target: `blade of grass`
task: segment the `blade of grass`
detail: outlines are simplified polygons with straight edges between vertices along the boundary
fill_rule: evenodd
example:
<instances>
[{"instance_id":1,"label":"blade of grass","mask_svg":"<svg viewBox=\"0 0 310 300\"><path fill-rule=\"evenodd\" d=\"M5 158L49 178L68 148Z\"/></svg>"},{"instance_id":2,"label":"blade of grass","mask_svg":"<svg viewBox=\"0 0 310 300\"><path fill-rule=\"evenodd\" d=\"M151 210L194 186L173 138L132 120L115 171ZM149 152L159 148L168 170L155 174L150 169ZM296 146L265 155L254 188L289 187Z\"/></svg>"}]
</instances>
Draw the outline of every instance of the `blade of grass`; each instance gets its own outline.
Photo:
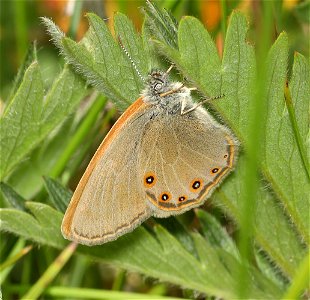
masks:
<instances>
[{"instance_id":1,"label":"blade of grass","mask_svg":"<svg viewBox=\"0 0 310 300\"><path fill-rule=\"evenodd\" d=\"M124 285L126 277L126 271L121 269L118 273L116 277L113 282L112 289L114 291L121 291Z\"/></svg>"},{"instance_id":2,"label":"blade of grass","mask_svg":"<svg viewBox=\"0 0 310 300\"><path fill-rule=\"evenodd\" d=\"M25 240L23 239L18 239L8 257L9 258L13 257L23 249L25 245ZM13 267L12 265L4 270L0 271L0 286L4 282L7 276L10 272Z\"/></svg>"},{"instance_id":3,"label":"blade of grass","mask_svg":"<svg viewBox=\"0 0 310 300\"><path fill-rule=\"evenodd\" d=\"M49 284L57 275L72 255L75 251L77 246L78 245L74 243L70 243L61 253L55 260L48 268L45 272L40 278L31 288L22 298L22 300L30 299L34 300L38 298L43 292Z\"/></svg>"},{"instance_id":4,"label":"blade of grass","mask_svg":"<svg viewBox=\"0 0 310 300\"><path fill-rule=\"evenodd\" d=\"M222 36L225 37L226 35L226 29L227 13L227 9L226 0L220 0L221 10L221 26Z\"/></svg>"},{"instance_id":5,"label":"blade of grass","mask_svg":"<svg viewBox=\"0 0 310 300\"><path fill-rule=\"evenodd\" d=\"M249 294L248 288L250 280L248 269L248 264L251 256L252 242L254 231L255 200L260 187L260 183L258 177L261 158L261 142L264 135L265 126L264 125L266 120L261 117L266 115L265 111L266 107L266 99L265 95L266 85L265 81L266 75L266 68L265 61L268 53L272 19L272 4L266 2L263 6L264 12L264 19L262 33L259 40L256 90L251 109L249 112L250 117L246 135L245 146L247 150L246 156L247 162L247 166L244 179L245 181L245 187L241 194L242 202L240 224L240 232L238 242L242 262L238 271L238 278L239 276L237 291L240 299L244 299L248 298Z\"/></svg>"},{"instance_id":6,"label":"blade of grass","mask_svg":"<svg viewBox=\"0 0 310 300\"><path fill-rule=\"evenodd\" d=\"M21 62L23 58L27 48L27 43L28 39L27 36L27 32L28 28L26 20L26 14L27 10L26 8L27 2L25 1L13 1L13 6L15 18L12 19L15 21L15 30L16 38L17 52L18 62Z\"/></svg>"},{"instance_id":7,"label":"blade of grass","mask_svg":"<svg viewBox=\"0 0 310 300\"><path fill-rule=\"evenodd\" d=\"M69 31L68 33L69 37L70 37L75 40L77 35L78 29L79 24L82 10L83 4L83 0L78 0L80 1L74 1L70 3L73 4L73 10L72 15L70 21ZM67 4L68 6L69 4L69 3Z\"/></svg>"},{"instance_id":8,"label":"blade of grass","mask_svg":"<svg viewBox=\"0 0 310 300\"><path fill-rule=\"evenodd\" d=\"M50 177L55 178L59 176L62 172L66 166L72 155L83 141L89 132L89 131L98 117L99 113L101 112L107 101L107 99L100 94L95 101L85 119L82 123L79 128L74 135L64 151L62 155L55 165L53 169L51 170Z\"/></svg>"},{"instance_id":9,"label":"blade of grass","mask_svg":"<svg viewBox=\"0 0 310 300\"><path fill-rule=\"evenodd\" d=\"M302 262L301 262L299 267L297 268L295 277L293 278L291 286L288 289L282 298L283 300L288 299L298 299L301 295L303 291L307 289L310 290L309 282L310 278L310 253L309 251Z\"/></svg>"},{"instance_id":10,"label":"blade of grass","mask_svg":"<svg viewBox=\"0 0 310 300\"><path fill-rule=\"evenodd\" d=\"M74 174L77 169L79 168L87 153L89 153L89 149L91 148L92 143L89 141L85 141L86 145L79 154L79 156L73 162L72 167L70 170L71 174ZM112 120L115 115L117 111L115 107L113 108L112 108L108 111L100 122L101 122L100 130L102 128L103 128L102 132L102 136L106 136L105 135L108 131L111 128L108 126L110 121Z\"/></svg>"},{"instance_id":11,"label":"blade of grass","mask_svg":"<svg viewBox=\"0 0 310 300\"><path fill-rule=\"evenodd\" d=\"M136 300L140 299L146 300L144 299L152 300L150 299L163 300L181 300L179 299L187 300L191 300L186 298L168 297L149 294L135 293L104 290L84 288L75 288L59 286L55 286L44 289L44 295L54 297L54 299L65 298L65 297L79 299L95 299L124 300ZM25 290L29 286L11 285L12 286L7 286L7 290L11 292L16 292L16 291L20 292L21 290Z\"/></svg>"},{"instance_id":12,"label":"blade of grass","mask_svg":"<svg viewBox=\"0 0 310 300\"><path fill-rule=\"evenodd\" d=\"M32 250L33 246L32 245L28 245L15 255L11 256L5 261L1 264L0 265L0 272L2 272L2 271L16 263L16 262L24 256L31 250Z\"/></svg>"}]
</instances>

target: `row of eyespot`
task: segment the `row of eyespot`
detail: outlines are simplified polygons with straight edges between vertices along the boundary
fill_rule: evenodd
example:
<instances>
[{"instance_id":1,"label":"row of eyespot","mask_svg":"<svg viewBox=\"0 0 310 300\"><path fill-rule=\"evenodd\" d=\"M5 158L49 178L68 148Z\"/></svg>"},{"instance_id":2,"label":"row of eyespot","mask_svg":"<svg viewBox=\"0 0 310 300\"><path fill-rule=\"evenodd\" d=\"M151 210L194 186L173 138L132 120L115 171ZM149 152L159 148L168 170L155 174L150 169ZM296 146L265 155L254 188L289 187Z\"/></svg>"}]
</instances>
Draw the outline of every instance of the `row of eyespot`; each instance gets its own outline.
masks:
<instances>
[{"instance_id":1,"label":"row of eyespot","mask_svg":"<svg viewBox=\"0 0 310 300\"><path fill-rule=\"evenodd\" d=\"M149 188L153 187L155 185L156 181L155 175L152 173L150 172L146 174L145 179L145 186ZM201 189L203 185L202 184L203 181L200 179L197 179L193 180L190 188L193 192L197 192ZM162 201L166 201L164 202L171 200L171 194L168 192L164 192L159 196L159 200ZM179 202L182 202L186 200L188 198L185 196L181 196L178 198ZM212 174L216 174L221 169L217 168L213 168L211 171Z\"/></svg>"}]
</instances>

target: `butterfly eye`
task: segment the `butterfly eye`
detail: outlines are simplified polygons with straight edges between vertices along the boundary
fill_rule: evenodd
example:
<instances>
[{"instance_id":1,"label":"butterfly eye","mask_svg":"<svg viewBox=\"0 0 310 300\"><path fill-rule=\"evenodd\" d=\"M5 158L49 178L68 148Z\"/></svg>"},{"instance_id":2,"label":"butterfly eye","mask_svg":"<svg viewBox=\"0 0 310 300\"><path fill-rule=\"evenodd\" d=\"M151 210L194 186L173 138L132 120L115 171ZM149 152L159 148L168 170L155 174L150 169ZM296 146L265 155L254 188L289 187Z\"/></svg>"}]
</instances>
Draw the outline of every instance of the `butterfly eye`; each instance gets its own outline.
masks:
<instances>
[{"instance_id":1,"label":"butterfly eye","mask_svg":"<svg viewBox=\"0 0 310 300\"><path fill-rule=\"evenodd\" d=\"M165 192L161 194L159 198L160 201L164 201L165 202L170 200L171 198L171 194L169 192Z\"/></svg>"},{"instance_id":2,"label":"butterfly eye","mask_svg":"<svg viewBox=\"0 0 310 300\"><path fill-rule=\"evenodd\" d=\"M215 174L219 172L220 169L218 168L214 168L211 170L211 174Z\"/></svg>"},{"instance_id":3,"label":"butterfly eye","mask_svg":"<svg viewBox=\"0 0 310 300\"><path fill-rule=\"evenodd\" d=\"M154 186L156 182L156 177L154 173L153 172L149 172L145 174L144 179L144 185L145 187L150 188Z\"/></svg>"},{"instance_id":4,"label":"butterfly eye","mask_svg":"<svg viewBox=\"0 0 310 300\"><path fill-rule=\"evenodd\" d=\"M190 187L191 191L194 192L198 192L203 186L203 181L200 179L194 179L191 184Z\"/></svg>"},{"instance_id":5,"label":"butterfly eye","mask_svg":"<svg viewBox=\"0 0 310 300\"><path fill-rule=\"evenodd\" d=\"M226 154L225 153L224 158L227 158L228 156L228 154Z\"/></svg>"},{"instance_id":6,"label":"butterfly eye","mask_svg":"<svg viewBox=\"0 0 310 300\"><path fill-rule=\"evenodd\" d=\"M154 85L154 90L156 91L160 91L162 89L163 83L159 82Z\"/></svg>"}]
</instances>

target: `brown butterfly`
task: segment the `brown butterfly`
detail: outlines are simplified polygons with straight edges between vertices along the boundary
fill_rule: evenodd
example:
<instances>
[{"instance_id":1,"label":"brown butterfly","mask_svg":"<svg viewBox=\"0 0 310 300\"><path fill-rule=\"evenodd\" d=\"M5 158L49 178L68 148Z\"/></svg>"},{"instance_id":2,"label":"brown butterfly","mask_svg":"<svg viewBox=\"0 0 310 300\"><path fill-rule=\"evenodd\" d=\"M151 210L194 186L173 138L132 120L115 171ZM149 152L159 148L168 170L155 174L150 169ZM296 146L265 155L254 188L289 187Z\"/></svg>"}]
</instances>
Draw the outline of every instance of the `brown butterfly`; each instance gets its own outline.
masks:
<instances>
[{"instance_id":1,"label":"brown butterfly","mask_svg":"<svg viewBox=\"0 0 310 300\"><path fill-rule=\"evenodd\" d=\"M172 215L176 215L203 204L226 175L230 173L234 165L238 146L238 142L227 128L216 122L208 112L200 104L195 104L190 96L191 90L178 82L169 82L168 77L168 72L153 71L149 77L147 85L141 97L136 100L124 113L115 124L102 142L87 168L77 187L65 214L62 224L62 232L65 238L82 244L91 245L101 244L113 240L126 233L131 231L148 218L152 216L159 217L168 217Z\"/></svg>"}]
</instances>

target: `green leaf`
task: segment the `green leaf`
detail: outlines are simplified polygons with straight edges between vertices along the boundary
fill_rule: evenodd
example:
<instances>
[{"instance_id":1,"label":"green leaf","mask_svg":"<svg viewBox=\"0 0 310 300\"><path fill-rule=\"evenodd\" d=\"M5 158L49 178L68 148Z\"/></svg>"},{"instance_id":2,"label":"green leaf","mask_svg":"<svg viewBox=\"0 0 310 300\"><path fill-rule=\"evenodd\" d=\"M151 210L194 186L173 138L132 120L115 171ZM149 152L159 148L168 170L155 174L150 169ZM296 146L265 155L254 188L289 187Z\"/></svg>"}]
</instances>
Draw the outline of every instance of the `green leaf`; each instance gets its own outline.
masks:
<instances>
[{"instance_id":1,"label":"green leaf","mask_svg":"<svg viewBox=\"0 0 310 300\"><path fill-rule=\"evenodd\" d=\"M44 177L44 180L46 188L50 197L50 199L54 206L56 208L60 211L64 213L65 212L73 193L69 190L65 188L57 181L53 179L48 177Z\"/></svg>"},{"instance_id":2,"label":"green leaf","mask_svg":"<svg viewBox=\"0 0 310 300\"><path fill-rule=\"evenodd\" d=\"M38 62L33 62L26 71L24 78L16 94L5 111L0 121L0 154L2 161L0 167L0 178L2 178L33 148L35 144L34 136L39 136L39 131L40 117L42 113L43 98L44 94L43 83L40 72Z\"/></svg>"},{"instance_id":3,"label":"green leaf","mask_svg":"<svg viewBox=\"0 0 310 300\"><path fill-rule=\"evenodd\" d=\"M138 71L142 76L144 78L146 78L151 69L151 64L150 57L147 52L144 46L142 38L135 30L132 22L128 18L128 17L118 12L114 17L114 26L116 34L120 39L122 44L128 53L129 53L130 57L136 66ZM136 84L140 92L144 88L143 80L142 82L140 77ZM132 76L137 79L137 72L132 68Z\"/></svg>"},{"instance_id":4,"label":"green leaf","mask_svg":"<svg viewBox=\"0 0 310 300\"><path fill-rule=\"evenodd\" d=\"M179 49L181 57L178 65L185 74L195 85L197 87L207 95L212 96L219 96L221 92L221 81L220 70L221 66L220 61L216 47L211 37L200 21L192 17L184 17L181 21L179 27L179 36L178 34Z\"/></svg>"},{"instance_id":5,"label":"green leaf","mask_svg":"<svg viewBox=\"0 0 310 300\"><path fill-rule=\"evenodd\" d=\"M273 263L269 261L268 256L262 251L255 250L255 261L259 269L264 275L276 284L282 287L283 290L284 286L284 278L280 276L282 275L280 273L276 273L272 264Z\"/></svg>"},{"instance_id":6,"label":"green leaf","mask_svg":"<svg viewBox=\"0 0 310 300\"><path fill-rule=\"evenodd\" d=\"M226 38L222 66L222 91L226 96L213 104L221 111L224 117L236 131L242 140L244 140L246 131L248 125L249 105L253 95L253 89L255 81L255 60L254 49L246 42L247 26L246 18L240 13L236 12L231 16ZM257 200L257 227L255 236L259 243L280 266L283 272L289 276L293 276L293 271L301 258L304 251L293 230L289 224L283 211L278 205L272 194L262 190ZM239 208L241 204L237 202L240 192L243 188L243 170L246 166L241 167L241 157L238 162L238 168L235 172L221 187L221 192L214 197L219 201L213 201L217 205L223 205L227 213L239 222ZM207 58L204 56L206 51L196 51L196 55L190 55L191 51L187 51L186 61L196 60L196 63L191 64L185 62L176 55L177 64L183 72L187 75L192 72L188 79L196 83L203 82L199 84L200 88L209 84L201 74L192 71L201 67L205 60L207 65L210 60L216 63L218 57L214 50L212 56ZM190 18L184 18L184 24L191 22L202 38L193 38L189 49L200 48L203 44L211 49L210 41L201 25ZM179 31L179 40L187 38L186 25L181 32L182 20ZM286 50L282 46L273 52L281 54ZM268 130L277 133L274 129L274 125L268 124ZM280 77L277 72L273 73L284 83L284 74ZM277 92L281 92L283 107L283 85L282 89L276 88ZM268 62L271 69L278 61ZM191 71L183 70L186 63ZM286 71L285 64L282 59L282 69ZM304 196L300 201L306 204ZM270 86L270 78L266 86ZM301 168L296 167L296 173ZM279 61L276 66L280 67ZM308 209L304 209L305 214Z\"/></svg>"},{"instance_id":7,"label":"green leaf","mask_svg":"<svg viewBox=\"0 0 310 300\"><path fill-rule=\"evenodd\" d=\"M110 32L106 24L96 15L89 13L87 16L90 24L90 28L86 36L80 43L76 43L70 39L61 37L57 28L52 22L44 22L50 32L56 41L56 44L65 55L67 61L71 64L87 79L88 83L94 86L100 91L110 98L123 110L139 97L142 85L142 81L131 62L121 48L117 45ZM124 39L131 52L133 49L133 45L139 45L139 40L137 36L129 38L122 30L127 29L132 30L132 26L126 18L119 16L116 22L117 29ZM136 54L135 56L136 62L145 60L143 51L140 52L138 61Z\"/></svg>"},{"instance_id":8,"label":"green leaf","mask_svg":"<svg viewBox=\"0 0 310 300\"><path fill-rule=\"evenodd\" d=\"M0 179L9 174L15 166L23 160L27 154L37 146L48 133L58 125L73 109L81 99L84 94L84 85L80 78L71 71L67 66L55 81L51 89L44 100L43 80L42 80L38 63L34 61L27 70L24 78L16 94L6 109L0 120L0 154L2 161L0 168Z\"/></svg>"},{"instance_id":9,"label":"green leaf","mask_svg":"<svg viewBox=\"0 0 310 300\"><path fill-rule=\"evenodd\" d=\"M73 72L69 66L65 66L63 70L53 84L51 88L47 94L45 98L43 111L41 117L40 135L43 137L44 136L59 124L60 121L64 120L66 116L73 112L76 107L83 97L85 93L85 86L83 80L77 75Z\"/></svg>"},{"instance_id":10,"label":"green leaf","mask_svg":"<svg viewBox=\"0 0 310 300\"><path fill-rule=\"evenodd\" d=\"M25 56L24 60L22 64L19 68L18 72L15 78L13 86L10 93L10 96L8 97L9 101L12 99L20 85L23 79L25 73L28 68L32 63L33 61L37 60L37 55L36 42L33 42L28 49L28 50Z\"/></svg>"},{"instance_id":11,"label":"green leaf","mask_svg":"<svg viewBox=\"0 0 310 300\"><path fill-rule=\"evenodd\" d=\"M262 188L257 196L255 220L255 238L259 246L267 252L270 257L277 265L281 270L284 275L288 277L293 276L294 271L304 254L305 250L290 223L284 213L283 207L279 205L274 197L267 188ZM239 198L240 192L244 187L244 175L247 167L243 154L238 161L238 168L213 196L212 203L221 207L229 216L238 221L240 217L238 208L241 204Z\"/></svg>"},{"instance_id":12,"label":"green leaf","mask_svg":"<svg viewBox=\"0 0 310 300\"><path fill-rule=\"evenodd\" d=\"M285 206L290 217L303 239L309 243L309 207L307 201L305 201L310 193L310 187L309 182L298 147L287 108L284 99L284 89L287 69L288 41L286 34L281 34L274 45L271 47L267 64L268 68L268 75L266 79L268 83L268 87L267 96L268 102L267 127L265 139L265 149L263 167L263 172L267 178ZM305 96L297 100L302 102L302 106L307 105ZM300 121L303 122L303 127L306 120L304 116Z\"/></svg>"},{"instance_id":13,"label":"green leaf","mask_svg":"<svg viewBox=\"0 0 310 300\"><path fill-rule=\"evenodd\" d=\"M63 39L65 35L55 23L50 19L46 17L42 17L40 18L43 24L44 25L45 25L49 34L52 38L52 40L56 47L60 49L62 48L62 39Z\"/></svg>"},{"instance_id":14,"label":"green leaf","mask_svg":"<svg viewBox=\"0 0 310 300\"><path fill-rule=\"evenodd\" d=\"M146 24L152 36L154 36L156 40L158 40L168 45L173 48L177 48L177 23L174 17L164 9L160 9L154 2L147 1L147 6L143 9L147 17L146 20Z\"/></svg>"},{"instance_id":15,"label":"green leaf","mask_svg":"<svg viewBox=\"0 0 310 300\"><path fill-rule=\"evenodd\" d=\"M295 113L295 119L299 122L296 122L296 129L299 133L301 139L300 142L301 143L305 153L300 155L304 157L304 163L305 167L309 167L310 155L309 146L310 148L309 127L310 120L309 107L309 102L308 102L310 91L310 70L309 63L304 56L298 53L295 53L294 60L292 76L289 86L291 92L293 109ZM306 170L308 173L309 175L309 170ZM294 126L294 124L291 125Z\"/></svg>"},{"instance_id":16,"label":"green leaf","mask_svg":"<svg viewBox=\"0 0 310 300\"><path fill-rule=\"evenodd\" d=\"M17 209L24 211L25 209L25 202L26 200L20 195L10 186L7 184L3 182L0 183L0 188L1 192L7 201L7 202L11 204L11 206Z\"/></svg>"},{"instance_id":17,"label":"green leaf","mask_svg":"<svg viewBox=\"0 0 310 300\"><path fill-rule=\"evenodd\" d=\"M160 226L155 226L155 237L141 226L133 232L123 236L116 241L99 246L92 247L80 246L78 251L106 262L112 263L126 269L144 274L151 277L160 278L161 281L168 282L205 293L217 295L220 297L232 298L235 296L233 288L236 284L236 278L233 272L227 270L226 262L232 264L232 257L227 261L219 251L214 248L206 248L206 242L197 234L193 236L200 258L204 260L203 263L184 248L176 238ZM27 206L33 215L13 209L0 209L1 230L10 232L44 245L49 245L58 248L62 248L66 243L60 232L60 227L62 218L62 214L44 204L32 202L28 202ZM253 295L260 295L261 292L253 284ZM273 288L272 292L273 296L278 294L277 288ZM226 280L222 272L217 271L222 270L226 275ZM233 260L235 265L237 261Z\"/></svg>"},{"instance_id":18,"label":"green leaf","mask_svg":"<svg viewBox=\"0 0 310 300\"><path fill-rule=\"evenodd\" d=\"M247 22L243 14L239 12L234 12L230 17L230 19L226 37L222 63L222 93L226 96L221 99L214 101L214 106L218 109L238 135L241 140L245 140L244 136L249 122L249 104L252 98L256 66L254 49L246 40L247 30Z\"/></svg>"},{"instance_id":19,"label":"green leaf","mask_svg":"<svg viewBox=\"0 0 310 300\"><path fill-rule=\"evenodd\" d=\"M109 84L113 87L115 92L123 99L125 103L131 103L138 98L140 92L139 88L141 85L136 83L142 80L137 75L133 77L134 72L136 72L130 62L125 58L124 54L113 38L108 28L101 18L93 14L88 14L88 17L91 28L90 33L87 37L94 47L95 47L96 51L91 52L97 65L101 72L100 73L105 77Z\"/></svg>"},{"instance_id":20,"label":"green leaf","mask_svg":"<svg viewBox=\"0 0 310 300\"><path fill-rule=\"evenodd\" d=\"M45 245L49 245L58 248L65 246L65 242L60 233L60 223L63 215L45 204L32 202L28 202L26 206L33 214L34 216L28 213L14 209L0 209L0 225L1 231L6 231L36 242Z\"/></svg>"},{"instance_id":21,"label":"green leaf","mask_svg":"<svg viewBox=\"0 0 310 300\"><path fill-rule=\"evenodd\" d=\"M219 247L223 249L227 252L234 256L239 260L240 256L235 244L231 238L228 234L222 227L220 223L211 215L204 211L199 209L198 211L197 209L197 215L202 226L202 231L204 236L214 245Z\"/></svg>"}]
</instances>

